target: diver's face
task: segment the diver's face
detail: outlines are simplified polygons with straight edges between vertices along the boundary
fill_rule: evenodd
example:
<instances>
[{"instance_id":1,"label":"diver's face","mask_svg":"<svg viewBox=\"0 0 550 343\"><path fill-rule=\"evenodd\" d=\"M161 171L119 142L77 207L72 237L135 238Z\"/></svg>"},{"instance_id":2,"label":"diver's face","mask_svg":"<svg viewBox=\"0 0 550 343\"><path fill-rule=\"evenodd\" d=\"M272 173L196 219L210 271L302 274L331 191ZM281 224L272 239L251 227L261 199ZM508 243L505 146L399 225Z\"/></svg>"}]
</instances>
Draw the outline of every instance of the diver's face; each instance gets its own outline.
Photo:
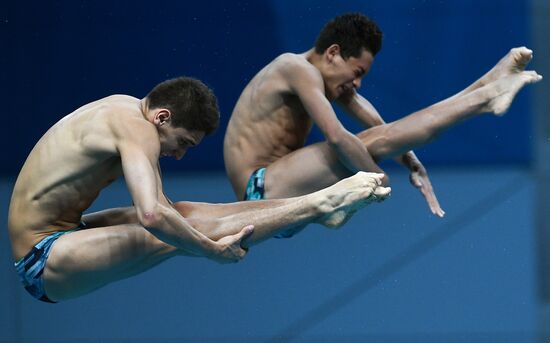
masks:
<instances>
[{"instance_id":1,"label":"diver's face","mask_svg":"<svg viewBox=\"0 0 550 343\"><path fill-rule=\"evenodd\" d=\"M338 45L333 45L325 52L328 63L323 76L325 83L325 89L326 95L329 100L333 100L338 98L344 94L352 92L360 87L362 79L369 71L372 65L374 58L372 54L364 48L358 57L351 56L345 60L341 55Z\"/></svg>"},{"instance_id":2,"label":"diver's face","mask_svg":"<svg viewBox=\"0 0 550 343\"><path fill-rule=\"evenodd\" d=\"M161 150L161 156L171 156L178 160L180 160L185 154L188 148L198 145L202 140L205 134L204 132L200 131L188 130L181 127L174 127L170 124L159 127L159 131Z\"/></svg>"}]
</instances>

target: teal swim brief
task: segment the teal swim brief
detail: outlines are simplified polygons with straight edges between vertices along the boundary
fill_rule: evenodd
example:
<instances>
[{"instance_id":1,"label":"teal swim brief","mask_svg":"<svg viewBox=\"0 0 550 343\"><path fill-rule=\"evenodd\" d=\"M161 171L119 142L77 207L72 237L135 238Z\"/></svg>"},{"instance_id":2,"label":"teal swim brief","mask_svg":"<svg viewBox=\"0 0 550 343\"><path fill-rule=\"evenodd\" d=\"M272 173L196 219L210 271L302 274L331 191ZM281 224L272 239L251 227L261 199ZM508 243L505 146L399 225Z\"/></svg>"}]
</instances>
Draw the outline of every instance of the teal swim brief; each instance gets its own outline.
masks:
<instances>
[{"instance_id":1,"label":"teal swim brief","mask_svg":"<svg viewBox=\"0 0 550 343\"><path fill-rule=\"evenodd\" d=\"M247 186L244 201L256 200L260 200L264 199L265 185L265 177L266 167L260 168L253 172L249 179ZM276 238L289 238L293 236L297 232L301 230L290 229L273 236Z\"/></svg>"},{"instance_id":2,"label":"teal swim brief","mask_svg":"<svg viewBox=\"0 0 550 343\"><path fill-rule=\"evenodd\" d=\"M44 238L32 248L30 252L17 262L14 265L21 281L25 289L36 299L46 302L54 303L54 301L50 300L45 293L42 275L49 255L52 247L56 240L63 235L85 228L85 225L82 221L79 226L73 230L56 232Z\"/></svg>"}]
</instances>

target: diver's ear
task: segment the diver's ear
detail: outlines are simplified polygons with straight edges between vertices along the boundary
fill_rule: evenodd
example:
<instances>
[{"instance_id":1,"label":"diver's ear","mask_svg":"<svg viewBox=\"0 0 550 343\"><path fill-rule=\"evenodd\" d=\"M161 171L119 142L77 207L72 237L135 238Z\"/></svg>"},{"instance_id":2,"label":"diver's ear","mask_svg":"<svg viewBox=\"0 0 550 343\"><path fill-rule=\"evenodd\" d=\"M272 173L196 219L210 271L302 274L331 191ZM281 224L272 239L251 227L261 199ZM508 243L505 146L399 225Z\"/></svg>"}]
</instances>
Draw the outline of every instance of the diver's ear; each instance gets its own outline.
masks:
<instances>
[{"instance_id":1,"label":"diver's ear","mask_svg":"<svg viewBox=\"0 0 550 343\"><path fill-rule=\"evenodd\" d=\"M153 119L153 123L157 126L161 126L166 124L170 122L171 116L171 112L167 109L158 109Z\"/></svg>"},{"instance_id":2,"label":"diver's ear","mask_svg":"<svg viewBox=\"0 0 550 343\"><path fill-rule=\"evenodd\" d=\"M335 57L340 55L340 46L337 44L332 44L332 45L328 47L325 51L325 55L329 62L332 62Z\"/></svg>"}]
</instances>

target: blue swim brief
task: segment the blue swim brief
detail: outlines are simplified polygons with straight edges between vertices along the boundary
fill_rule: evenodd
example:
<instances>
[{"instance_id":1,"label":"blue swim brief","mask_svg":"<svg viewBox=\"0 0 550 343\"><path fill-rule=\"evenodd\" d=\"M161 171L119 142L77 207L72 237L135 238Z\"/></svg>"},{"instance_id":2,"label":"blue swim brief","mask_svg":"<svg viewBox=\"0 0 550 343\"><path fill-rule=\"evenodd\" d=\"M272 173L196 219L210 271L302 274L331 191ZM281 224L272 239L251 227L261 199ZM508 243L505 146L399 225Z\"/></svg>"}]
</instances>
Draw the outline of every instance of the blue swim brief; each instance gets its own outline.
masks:
<instances>
[{"instance_id":1,"label":"blue swim brief","mask_svg":"<svg viewBox=\"0 0 550 343\"><path fill-rule=\"evenodd\" d=\"M244 198L245 201L252 200L261 200L264 198L265 184L265 177L266 167L260 168L254 171L250 177L247 185L246 192Z\"/></svg>"},{"instance_id":2,"label":"blue swim brief","mask_svg":"<svg viewBox=\"0 0 550 343\"><path fill-rule=\"evenodd\" d=\"M265 177L266 167L260 168L254 171L251 175L248 182L244 199L245 201L254 200L260 200L264 199L265 185ZM297 232L301 230L290 229L273 236L276 238L289 238L293 236Z\"/></svg>"},{"instance_id":3,"label":"blue swim brief","mask_svg":"<svg viewBox=\"0 0 550 343\"><path fill-rule=\"evenodd\" d=\"M63 235L84 228L85 224L82 222L78 227L72 230L57 232L46 237L36 244L27 255L14 264L20 279L25 289L36 299L46 302L55 303L46 296L44 288L42 275L45 267L46 262L52 247L56 240Z\"/></svg>"}]
</instances>

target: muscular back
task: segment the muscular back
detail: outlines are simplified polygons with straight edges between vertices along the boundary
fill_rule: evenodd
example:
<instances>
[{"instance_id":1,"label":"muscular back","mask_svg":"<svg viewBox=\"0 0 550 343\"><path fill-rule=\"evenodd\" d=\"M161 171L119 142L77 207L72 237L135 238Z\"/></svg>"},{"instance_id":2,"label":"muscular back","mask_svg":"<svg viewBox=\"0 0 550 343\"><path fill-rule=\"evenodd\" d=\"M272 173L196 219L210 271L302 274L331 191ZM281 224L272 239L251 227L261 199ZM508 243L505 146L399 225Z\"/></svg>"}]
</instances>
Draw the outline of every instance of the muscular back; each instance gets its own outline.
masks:
<instances>
[{"instance_id":1,"label":"muscular back","mask_svg":"<svg viewBox=\"0 0 550 343\"><path fill-rule=\"evenodd\" d=\"M121 163L116 147L116 139L112 127L139 118L146 124L141 113L139 100L130 96L116 95L87 104L63 118L47 131L32 150L21 170L14 188L10 205L8 221L14 256L17 260L27 253L33 245L52 232L74 228L79 224L82 213L89 207L102 189L121 175Z\"/></svg>"},{"instance_id":2,"label":"muscular back","mask_svg":"<svg viewBox=\"0 0 550 343\"><path fill-rule=\"evenodd\" d=\"M294 67L312 68L302 55L288 54L283 54L266 66L251 80L242 93L235 107L228 125L224 142L224 158L227 173L232 183L235 193L243 197L249 176L255 169L266 166L295 150L303 147L312 125L312 120L305 110L298 96L293 93L285 75L285 71L290 65Z\"/></svg>"}]
</instances>

